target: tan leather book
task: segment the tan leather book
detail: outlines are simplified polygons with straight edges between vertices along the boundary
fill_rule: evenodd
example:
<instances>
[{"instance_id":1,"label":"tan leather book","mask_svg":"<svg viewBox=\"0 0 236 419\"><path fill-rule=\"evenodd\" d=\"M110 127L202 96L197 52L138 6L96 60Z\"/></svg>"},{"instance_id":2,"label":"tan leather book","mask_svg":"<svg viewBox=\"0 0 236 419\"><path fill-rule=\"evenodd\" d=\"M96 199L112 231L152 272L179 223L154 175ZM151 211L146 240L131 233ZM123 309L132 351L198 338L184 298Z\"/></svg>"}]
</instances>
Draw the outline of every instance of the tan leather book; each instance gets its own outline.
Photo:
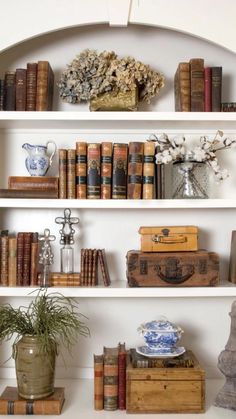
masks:
<instances>
[{"instance_id":1,"label":"tan leather book","mask_svg":"<svg viewBox=\"0 0 236 419\"><path fill-rule=\"evenodd\" d=\"M87 143L85 142L80 141L76 142L76 198L79 199L86 199L87 181Z\"/></svg>"},{"instance_id":2,"label":"tan leather book","mask_svg":"<svg viewBox=\"0 0 236 419\"><path fill-rule=\"evenodd\" d=\"M24 240L23 247L23 271L22 275L23 277L23 281L22 285L25 286L29 286L30 284L30 280L31 260L31 245L33 238L33 233L31 232L24 232L23 235L23 242Z\"/></svg>"},{"instance_id":3,"label":"tan leather book","mask_svg":"<svg viewBox=\"0 0 236 419\"><path fill-rule=\"evenodd\" d=\"M108 268L106 255L105 250L106 249L98 249L98 261L100 265L103 281L103 282L105 286L109 286L111 283L109 272Z\"/></svg>"},{"instance_id":4,"label":"tan leather book","mask_svg":"<svg viewBox=\"0 0 236 419\"><path fill-rule=\"evenodd\" d=\"M111 199L111 190L112 170L112 149L113 147L111 142L102 142L101 145L101 199Z\"/></svg>"},{"instance_id":5,"label":"tan leather book","mask_svg":"<svg viewBox=\"0 0 236 419\"><path fill-rule=\"evenodd\" d=\"M36 111L51 111L52 109L53 96L54 80L54 75L51 67L49 62L47 61L38 61L37 72L37 77L36 100Z\"/></svg>"},{"instance_id":6,"label":"tan leather book","mask_svg":"<svg viewBox=\"0 0 236 419\"><path fill-rule=\"evenodd\" d=\"M39 267L38 263L39 257L39 249L38 234L36 231L34 234L33 232L31 247L31 254L30 273L30 286L38 286L38 279Z\"/></svg>"},{"instance_id":7,"label":"tan leather book","mask_svg":"<svg viewBox=\"0 0 236 419\"><path fill-rule=\"evenodd\" d=\"M31 189L40 190L53 190L58 192L58 177L40 176L10 176L8 179L8 185L9 189L13 189L18 190L18 189L25 190L33 190Z\"/></svg>"},{"instance_id":8,"label":"tan leather book","mask_svg":"<svg viewBox=\"0 0 236 419\"><path fill-rule=\"evenodd\" d=\"M6 234L0 236L0 251L1 249L0 258L0 282L1 286L8 286L8 268L9 248L9 239L8 234L4 235Z\"/></svg>"},{"instance_id":9,"label":"tan leather book","mask_svg":"<svg viewBox=\"0 0 236 419\"><path fill-rule=\"evenodd\" d=\"M8 286L13 286L13 287L17 285L17 241L16 237L9 237L9 244L8 263Z\"/></svg>"},{"instance_id":10,"label":"tan leather book","mask_svg":"<svg viewBox=\"0 0 236 419\"><path fill-rule=\"evenodd\" d=\"M100 164L101 156L101 148L99 143L90 143L88 144L87 153L87 198L90 199L100 199L101 185L101 162Z\"/></svg>"},{"instance_id":11,"label":"tan leather book","mask_svg":"<svg viewBox=\"0 0 236 419\"><path fill-rule=\"evenodd\" d=\"M59 198L62 199L66 199L67 197L67 150L65 149L60 149L58 150L59 158Z\"/></svg>"},{"instance_id":12,"label":"tan leather book","mask_svg":"<svg viewBox=\"0 0 236 419\"><path fill-rule=\"evenodd\" d=\"M128 144L122 143L115 143L113 147L113 151L112 174L112 199L126 199L127 195L127 175L128 153Z\"/></svg>"},{"instance_id":13,"label":"tan leather book","mask_svg":"<svg viewBox=\"0 0 236 419\"><path fill-rule=\"evenodd\" d=\"M94 355L94 409L97 410L103 410L103 377L104 371L103 373L104 368L103 363L103 355Z\"/></svg>"},{"instance_id":14,"label":"tan leather book","mask_svg":"<svg viewBox=\"0 0 236 419\"><path fill-rule=\"evenodd\" d=\"M142 195L142 184L143 162L143 152L144 144L141 142L130 142L128 152L128 182L127 199L141 199Z\"/></svg>"},{"instance_id":15,"label":"tan leather book","mask_svg":"<svg viewBox=\"0 0 236 419\"><path fill-rule=\"evenodd\" d=\"M25 69L20 68L16 69L16 111L25 111L26 109L26 69Z\"/></svg>"},{"instance_id":16,"label":"tan leather book","mask_svg":"<svg viewBox=\"0 0 236 419\"><path fill-rule=\"evenodd\" d=\"M155 143L150 141L144 143L143 170L142 194L142 198L145 199L154 199L155 197L155 185L154 187L155 179Z\"/></svg>"},{"instance_id":17,"label":"tan leather book","mask_svg":"<svg viewBox=\"0 0 236 419\"><path fill-rule=\"evenodd\" d=\"M181 62L180 64L179 62L174 78L174 83L175 105L175 111L180 112L190 112L191 108L190 103L190 94L191 90L190 83L190 64L186 62Z\"/></svg>"},{"instance_id":18,"label":"tan leather book","mask_svg":"<svg viewBox=\"0 0 236 419\"><path fill-rule=\"evenodd\" d=\"M75 184L75 149L70 149L68 150L67 151L67 199L75 199L76 195Z\"/></svg>"},{"instance_id":19,"label":"tan leather book","mask_svg":"<svg viewBox=\"0 0 236 419\"><path fill-rule=\"evenodd\" d=\"M103 352L104 356L104 410L113 411L118 409L118 347L111 348L105 347Z\"/></svg>"},{"instance_id":20,"label":"tan leather book","mask_svg":"<svg viewBox=\"0 0 236 419\"><path fill-rule=\"evenodd\" d=\"M26 189L28 190L20 189L0 189L0 198L4 198L25 199L57 199L58 197L58 192L53 190L44 190Z\"/></svg>"},{"instance_id":21,"label":"tan leather book","mask_svg":"<svg viewBox=\"0 0 236 419\"><path fill-rule=\"evenodd\" d=\"M37 63L27 63L26 87L26 111L36 111L36 100L37 80Z\"/></svg>"},{"instance_id":22,"label":"tan leather book","mask_svg":"<svg viewBox=\"0 0 236 419\"><path fill-rule=\"evenodd\" d=\"M198 58L194 58L190 60L190 74L191 96L191 112L204 112L204 103L205 99L204 86L204 59Z\"/></svg>"}]
</instances>

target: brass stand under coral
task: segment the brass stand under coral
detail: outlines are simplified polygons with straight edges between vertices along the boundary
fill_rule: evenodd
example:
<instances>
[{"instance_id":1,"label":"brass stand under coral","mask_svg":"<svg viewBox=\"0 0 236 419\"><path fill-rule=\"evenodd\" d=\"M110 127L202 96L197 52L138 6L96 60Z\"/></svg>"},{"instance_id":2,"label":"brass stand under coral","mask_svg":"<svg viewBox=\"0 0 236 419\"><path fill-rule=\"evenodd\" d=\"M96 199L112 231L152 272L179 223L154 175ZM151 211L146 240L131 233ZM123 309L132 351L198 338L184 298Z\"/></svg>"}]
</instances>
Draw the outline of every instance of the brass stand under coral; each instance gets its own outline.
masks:
<instances>
[{"instance_id":1,"label":"brass stand under coral","mask_svg":"<svg viewBox=\"0 0 236 419\"><path fill-rule=\"evenodd\" d=\"M97 97L90 100L90 111L137 111L138 107L138 87L126 92L109 92L102 94Z\"/></svg>"}]
</instances>

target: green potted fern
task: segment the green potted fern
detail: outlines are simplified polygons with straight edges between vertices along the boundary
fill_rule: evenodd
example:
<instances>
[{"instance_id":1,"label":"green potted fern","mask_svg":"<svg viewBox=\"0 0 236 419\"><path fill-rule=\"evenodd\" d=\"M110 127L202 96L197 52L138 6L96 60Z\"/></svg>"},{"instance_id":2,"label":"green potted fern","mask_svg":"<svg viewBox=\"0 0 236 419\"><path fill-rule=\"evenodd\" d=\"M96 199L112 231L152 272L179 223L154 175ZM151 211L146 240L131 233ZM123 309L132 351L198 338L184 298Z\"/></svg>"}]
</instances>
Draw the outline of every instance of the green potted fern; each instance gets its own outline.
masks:
<instances>
[{"instance_id":1,"label":"green potted fern","mask_svg":"<svg viewBox=\"0 0 236 419\"><path fill-rule=\"evenodd\" d=\"M29 303L28 307L21 306L15 309L9 304L0 305L0 341L9 340L14 337L12 356L15 360L16 373L18 392L21 397L28 399L38 399L43 398L53 393L54 389L55 364L60 345L64 347L69 351L76 342L79 335L85 336L89 336L89 329L81 318L85 316L78 312L78 304L74 299L65 297L61 294L55 293L48 294L46 290L40 290L34 299Z\"/></svg>"}]
</instances>

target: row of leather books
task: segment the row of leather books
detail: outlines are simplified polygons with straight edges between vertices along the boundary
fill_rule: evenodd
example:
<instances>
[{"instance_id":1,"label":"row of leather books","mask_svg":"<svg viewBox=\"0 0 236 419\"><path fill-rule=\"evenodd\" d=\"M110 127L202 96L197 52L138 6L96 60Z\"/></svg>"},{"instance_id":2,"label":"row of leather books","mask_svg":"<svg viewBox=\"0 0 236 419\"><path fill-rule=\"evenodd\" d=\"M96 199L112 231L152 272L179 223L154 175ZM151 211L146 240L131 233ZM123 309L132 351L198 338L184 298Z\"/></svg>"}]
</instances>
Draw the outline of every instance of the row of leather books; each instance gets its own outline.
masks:
<instances>
[{"instance_id":1,"label":"row of leather books","mask_svg":"<svg viewBox=\"0 0 236 419\"><path fill-rule=\"evenodd\" d=\"M59 149L59 198L78 199L157 199L164 198L164 165L155 165L155 159L156 147L155 142L150 141L142 142L116 143L109 142L95 143L89 143L79 140L76 144L76 149Z\"/></svg>"},{"instance_id":2,"label":"row of leather books","mask_svg":"<svg viewBox=\"0 0 236 419\"><path fill-rule=\"evenodd\" d=\"M98 267L100 267L101 274L103 281L104 286L109 286L111 282L107 262L106 254L104 249L87 249L81 248L81 261L80 284L82 286L97 286L99 282L98 279Z\"/></svg>"},{"instance_id":3,"label":"row of leather books","mask_svg":"<svg viewBox=\"0 0 236 419\"><path fill-rule=\"evenodd\" d=\"M20 232L15 236L9 234L8 230L2 230L0 234L0 286L38 286L38 259L39 251L38 232Z\"/></svg>"},{"instance_id":4,"label":"row of leather books","mask_svg":"<svg viewBox=\"0 0 236 419\"><path fill-rule=\"evenodd\" d=\"M211 67L205 66L203 58L194 58L187 62L179 62L174 78L175 111L180 112L220 112L223 110L221 105L222 99L222 66L217 66Z\"/></svg>"},{"instance_id":5,"label":"row of leather books","mask_svg":"<svg viewBox=\"0 0 236 419\"><path fill-rule=\"evenodd\" d=\"M137 352L135 348L131 348L129 351L130 360L133 368L193 368L194 366L194 360L191 356L190 352L186 351L185 353L178 357L172 358L164 358L146 357L138 353Z\"/></svg>"},{"instance_id":6,"label":"row of leather books","mask_svg":"<svg viewBox=\"0 0 236 419\"><path fill-rule=\"evenodd\" d=\"M0 110L9 111L51 111L53 102L54 78L54 74L49 62L47 61L39 61L37 62L27 63L26 68L18 68L13 71L6 71L4 78L0 80Z\"/></svg>"},{"instance_id":7,"label":"row of leather books","mask_svg":"<svg viewBox=\"0 0 236 419\"><path fill-rule=\"evenodd\" d=\"M119 343L117 347L112 348L104 347L102 355L94 355L94 410L100 410L113 411L118 409L123 410L126 408L126 359L127 355L124 342L123 344Z\"/></svg>"}]
</instances>

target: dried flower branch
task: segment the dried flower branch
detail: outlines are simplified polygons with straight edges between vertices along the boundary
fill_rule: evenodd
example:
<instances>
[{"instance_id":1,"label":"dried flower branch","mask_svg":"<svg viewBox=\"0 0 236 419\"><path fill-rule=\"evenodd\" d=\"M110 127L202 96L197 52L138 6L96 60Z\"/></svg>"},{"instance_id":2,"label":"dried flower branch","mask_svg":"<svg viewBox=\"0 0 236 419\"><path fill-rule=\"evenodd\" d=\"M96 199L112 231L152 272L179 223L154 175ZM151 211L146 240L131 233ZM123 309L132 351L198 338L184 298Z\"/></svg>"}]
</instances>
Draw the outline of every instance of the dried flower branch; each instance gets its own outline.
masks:
<instances>
[{"instance_id":1,"label":"dried flower branch","mask_svg":"<svg viewBox=\"0 0 236 419\"><path fill-rule=\"evenodd\" d=\"M88 101L103 93L111 91L115 92L122 91L124 92L132 90L137 85L139 89L139 100L149 102L151 98L158 94L159 90L164 86L164 78L162 74L151 69L149 65L146 65L139 61L137 61L132 57L127 57L119 59L114 52L104 51L98 54L96 50L85 49L67 66L67 68L62 74L58 84L60 97L65 101L71 103L77 103L81 101Z\"/></svg>"},{"instance_id":2,"label":"dried flower branch","mask_svg":"<svg viewBox=\"0 0 236 419\"><path fill-rule=\"evenodd\" d=\"M236 147L236 141L228 138L223 138L224 135L222 131L218 130L212 141L206 136L200 136L200 146L196 146L190 150L186 147L185 141L185 137L177 137L172 140L165 134L162 134L159 138L154 134L150 136L150 141L154 141L157 143L158 151L156 155L156 164L166 164L177 161L183 161L188 160L200 162L206 162L213 170L218 181L220 181L228 177L228 172L226 169L222 170L219 165L216 153L221 150Z\"/></svg>"}]
</instances>

